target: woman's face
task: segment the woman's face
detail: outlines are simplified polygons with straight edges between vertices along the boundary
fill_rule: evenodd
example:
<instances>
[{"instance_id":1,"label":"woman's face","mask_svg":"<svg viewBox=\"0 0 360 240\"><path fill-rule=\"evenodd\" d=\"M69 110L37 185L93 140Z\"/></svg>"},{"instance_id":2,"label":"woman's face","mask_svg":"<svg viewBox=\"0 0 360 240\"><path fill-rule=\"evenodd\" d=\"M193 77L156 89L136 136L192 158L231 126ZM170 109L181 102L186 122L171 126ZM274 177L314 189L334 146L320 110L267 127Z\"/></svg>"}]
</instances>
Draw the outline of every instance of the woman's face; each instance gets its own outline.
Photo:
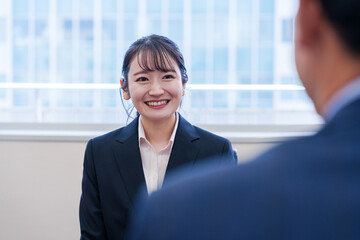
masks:
<instances>
[{"instance_id":1,"label":"woman's face","mask_svg":"<svg viewBox=\"0 0 360 240\"><path fill-rule=\"evenodd\" d=\"M159 70L151 71L146 71L140 66L135 56L130 65L130 68L128 74L128 90L123 92L124 99L127 100L131 99L134 105L134 106L145 121L158 121L170 119L179 107L184 91L185 86L182 83L180 69L174 61L171 61L167 69L172 69L167 72L157 71Z\"/></svg>"}]
</instances>

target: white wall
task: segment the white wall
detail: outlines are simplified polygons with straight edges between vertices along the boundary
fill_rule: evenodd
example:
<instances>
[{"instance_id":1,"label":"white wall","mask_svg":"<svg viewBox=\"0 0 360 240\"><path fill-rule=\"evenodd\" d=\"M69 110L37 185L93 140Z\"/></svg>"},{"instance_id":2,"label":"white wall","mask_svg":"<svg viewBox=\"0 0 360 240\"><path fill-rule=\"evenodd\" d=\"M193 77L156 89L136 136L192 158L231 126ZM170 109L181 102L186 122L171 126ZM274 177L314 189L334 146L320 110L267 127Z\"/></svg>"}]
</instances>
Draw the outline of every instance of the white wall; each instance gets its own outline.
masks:
<instances>
[{"instance_id":1,"label":"white wall","mask_svg":"<svg viewBox=\"0 0 360 240\"><path fill-rule=\"evenodd\" d=\"M86 141L0 141L0 240L19 240L25 239L30 240L49 239L56 240L79 239L80 233L78 215L78 209L81 192L81 186L83 155L86 145ZM245 161L272 145L270 144L256 143L252 144L234 144L233 146L238 152L241 161Z\"/></svg>"},{"instance_id":2,"label":"white wall","mask_svg":"<svg viewBox=\"0 0 360 240\"><path fill-rule=\"evenodd\" d=\"M21 142L16 141L8 142L0 141L0 239L5 240L14 240L27 239L31 240L48 239L60 240L69 239L79 239L78 207L81 190L81 185L83 153L86 142Z\"/></svg>"}]
</instances>

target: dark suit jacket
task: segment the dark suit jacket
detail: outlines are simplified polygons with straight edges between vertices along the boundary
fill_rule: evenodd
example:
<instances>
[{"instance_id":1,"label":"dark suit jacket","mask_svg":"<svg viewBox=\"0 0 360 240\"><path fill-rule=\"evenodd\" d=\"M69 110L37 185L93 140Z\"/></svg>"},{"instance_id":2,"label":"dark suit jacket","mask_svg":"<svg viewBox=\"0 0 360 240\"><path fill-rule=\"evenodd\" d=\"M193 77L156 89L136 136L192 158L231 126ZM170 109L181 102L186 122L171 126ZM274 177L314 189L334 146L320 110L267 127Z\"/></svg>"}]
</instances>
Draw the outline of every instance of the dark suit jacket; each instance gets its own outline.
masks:
<instances>
[{"instance_id":1,"label":"dark suit jacket","mask_svg":"<svg viewBox=\"0 0 360 240\"><path fill-rule=\"evenodd\" d=\"M150 196L149 201L143 200L138 208L138 213L131 228L131 239L177 240L190 239L300 239L360 239L360 99L346 106L316 134L312 136L288 142L269 151L250 163L244 164L225 170L218 171L185 181L175 183L170 187L166 187Z\"/></svg>"},{"instance_id":2,"label":"dark suit jacket","mask_svg":"<svg viewBox=\"0 0 360 240\"><path fill-rule=\"evenodd\" d=\"M80 204L80 215L81 239L111 239L118 240L123 239L123 234L128 222L128 212L133 208L134 198L140 186L145 183L138 141L138 117L127 126L93 139L88 142L85 153L82 187L82 194ZM168 171L178 167L182 165L189 164L195 165L202 162L212 156L220 155L219 161L223 162L227 161L232 164L236 164L231 144L228 140L203 130L192 125L179 115L179 122L172 150L167 167L167 172L165 176L164 184L167 180Z\"/></svg>"}]
</instances>

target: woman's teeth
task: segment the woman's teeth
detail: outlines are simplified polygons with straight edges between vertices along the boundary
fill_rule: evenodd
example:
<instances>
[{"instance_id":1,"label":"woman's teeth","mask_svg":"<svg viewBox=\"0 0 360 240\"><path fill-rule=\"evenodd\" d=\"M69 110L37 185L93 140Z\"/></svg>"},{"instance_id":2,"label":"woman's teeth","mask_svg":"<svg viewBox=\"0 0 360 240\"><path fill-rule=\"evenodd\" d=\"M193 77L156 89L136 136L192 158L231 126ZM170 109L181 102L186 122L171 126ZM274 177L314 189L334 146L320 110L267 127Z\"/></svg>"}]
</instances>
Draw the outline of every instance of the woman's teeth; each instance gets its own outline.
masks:
<instances>
[{"instance_id":1,"label":"woman's teeth","mask_svg":"<svg viewBox=\"0 0 360 240\"><path fill-rule=\"evenodd\" d=\"M166 104L168 102L165 100L163 101L152 102L148 102L146 103L150 106L158 106Z\"/></svg>"}]
</instances>

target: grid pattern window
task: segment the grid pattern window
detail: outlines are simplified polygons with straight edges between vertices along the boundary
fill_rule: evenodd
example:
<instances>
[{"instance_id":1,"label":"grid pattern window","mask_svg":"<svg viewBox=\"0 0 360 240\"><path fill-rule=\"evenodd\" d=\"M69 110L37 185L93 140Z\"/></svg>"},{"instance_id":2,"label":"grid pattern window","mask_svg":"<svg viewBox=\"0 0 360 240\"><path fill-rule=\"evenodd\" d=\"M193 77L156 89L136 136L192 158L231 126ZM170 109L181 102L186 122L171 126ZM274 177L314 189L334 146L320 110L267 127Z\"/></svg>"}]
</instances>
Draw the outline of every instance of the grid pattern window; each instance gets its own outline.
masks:
<instances>
[{"instance_id":1,"label":"grid pattern window","mask_svg":"<svg viewBox=\"0 0 360 240\"><path fill-rule=\"evenodd\" d=\"M285 0L135 0L4 0L9 12L0 11L0 50L5 49L5 57L0 58L0 122L79 123L125 123L127 119L119 94L119 82L124 54L131 43L143 36L151 34L165 35L177 43L184 55L189 77L189 81L180 112L195 124L274 124L283 123L294 124L318 121L311 104L298 78L293 61L293 21L296 9L295 3Z\"/></svg>"}]
</instances>

